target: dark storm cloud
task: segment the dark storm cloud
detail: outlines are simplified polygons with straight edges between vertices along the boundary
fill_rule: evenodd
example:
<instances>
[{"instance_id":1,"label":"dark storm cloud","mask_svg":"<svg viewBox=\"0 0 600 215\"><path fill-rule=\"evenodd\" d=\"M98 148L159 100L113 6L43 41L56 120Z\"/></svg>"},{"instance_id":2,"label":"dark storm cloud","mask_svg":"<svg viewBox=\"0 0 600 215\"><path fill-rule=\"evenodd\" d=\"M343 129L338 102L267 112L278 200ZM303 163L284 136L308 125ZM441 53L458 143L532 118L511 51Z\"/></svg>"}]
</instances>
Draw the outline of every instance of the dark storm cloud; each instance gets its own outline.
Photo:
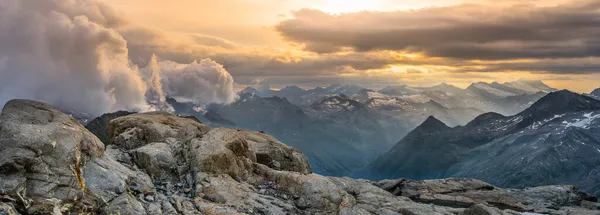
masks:
<instances>
[{"instance_id":1,"label":"dark storm cloud","mask_svg":"<svg viewBox=\"0 0 600 215\"><path fill-rule=\"evenodd\" d=\"M530 62L509 63L511 62L504 63L485 65L485 68L481 69L473 69L465 68L464 71L475 72L523 71L526 71L536 73L563 74L587 74L600 73L600 58L588 58L574 59L570 58L568 59L564 59L542 60Z\"/></svg>"},{"instance_id":2,"label":"dark storm cloud","mask_svg":"<svg viewBox=\"0 0 600 215\"><path fill-rule=\"evenodd\" d=\"M362 53L358 52L342 53L330 53L306 55L288 52L280 52L267 49L255 49L236 45L220 38L212 37L203 37L199 39L198 35L182 35L174 36L162 31L146 28L135 27L135 28L124 29L120 32L128 42L129 56L132 61L142 67L146 66L153 53L161 59L186 64L198 59L209 58L221 64L234 76L261 76L334 75L339 74L344 68L349 67L359 70L382 69L391 64L413 62L400 59L388 53Z\"/></svg>"},{"instance_id":3,"label":"dark storm cloud","mask_svg":"<svg viewBox=\"0 0 600 215\"><path fill-rule=\"evenodd\" d=\"M388 50L399 50L424 53L430 56L464 59L480 59L493 60L527 58L555 58L600 56L600 0L592 1L582 1L550 7L540 7L528 4L517 4L510 6L476 5L472 4L444 7L435 7L409 11L379 12L363 12L338 15L332 15L316 10L303 9L294 13L294 18L280 22L276 28L284 38L292 42L304 44L307 50L322 53L334 52L347 46L357 51Z\"/></svg>"}]
</instances>

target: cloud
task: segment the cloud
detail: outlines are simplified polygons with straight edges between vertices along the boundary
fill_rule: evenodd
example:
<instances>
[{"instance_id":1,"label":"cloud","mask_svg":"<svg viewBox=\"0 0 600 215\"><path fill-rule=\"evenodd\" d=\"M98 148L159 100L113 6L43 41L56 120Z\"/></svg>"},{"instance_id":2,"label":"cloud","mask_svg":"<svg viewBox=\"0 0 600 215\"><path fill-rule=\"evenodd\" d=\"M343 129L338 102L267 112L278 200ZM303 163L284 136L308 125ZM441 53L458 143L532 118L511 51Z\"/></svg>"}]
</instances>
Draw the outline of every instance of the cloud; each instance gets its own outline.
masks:
<instances>
[{"instance_id":1,"label":"cloud","mask_svg":"<svg viewBox=\"0 0 600 215\"><path fill-rule=\"evenodd\" d=\"M385 12L364 12L333 15L315 10L305 9L295 12L293 18L281 22L275 27L286 40L296 43L303 44L306 50L321 53L329 53L348 47L360 52L379 50L389 50L419 52L429 56L459 59L475 59L494 60L528 58L566 58L600 56L600 50L600 14L596 11L600 10L600 2L593 0L589 1L580 1L552 6L537 6L532 4L490 5L467 4L443 7L433 7L416 10Z\"/></svg>"},{"instance_id":2,"label":"cloud","mask_svg":"<svg viewBox=\"0 0 600 215\"><path fill-rule=\"evenodd\" d=\"M228 40L221 38L207 35L195 34L191 34L190 36L194 42L195 41L197 44L201 45L217 47L220 47L228 49L232 49L237 48L236 44Z\"/></svg>"},{"instance_id":3,"label":"cloud","mask_svg":"<svg viewBox=\"0 0 600 215\"><path fill-rule=\"evenodd\" d=\"M513 62L510 61L506 62L486 62L474 63L473 66L482 66L479 68L471 68L467 67L463 69L466 71L473 72L503 72L508 71L519 72L517 71L525 72L523 71L541 74L552 74L575 75L579 75L600 74L600 57L588 57L586 58L569 58L551 59L529 60Z\"/></svg>"},{"instance_id":4,"label":"cloud","mask_svg":"<svg viewBox=\"0 0 600 215\"><path fill-rule=\"evenodd\" d=\"M5 0L0 2L0 105L12 98L24 98L44 101L69 110L94 114L100 114L107 111L126 109L140 109L147 108L144 96L146 87L135 66L130 65L128 57L127 43L119 33L107 26L117 26L120 20L105 6L88 1L57 0L49 1L25 0Z\"/></svg>"},{"instance_id":5,"label":"cloud","mask_svg":"<svg viewBox=\"0 0 600 215\"><path fill-rule=\"evenodd\" d=\"M142 67L146 66L150 57L155 53L160 59L173 61L178 63L187 64L199 59L209 58L223 65L235 78L245 76L287 76L304 75L308 76L337 75L344 71L345 66L362 70L386 68L390 64L406 62L406 60L394 53L359 53L355 52L319 54L286 50L251 47L236 45L219 38L214 38L198 40L197 35L193 34L175 34L155 29L138 27L121 30L122 34L128 42L129 56L132 61Z\"/></svg>"},{"instance_id":6,"label":"cloud","mask_svg":"<svg viewBox=\"0 0 600 215\"><path fill-rule=\"evenodd\" d=\"M234 101L236 95L234 85L234 81L231 75L221 65L214 61L209 59L205 59L198 62L196 61L189 64L181 64L170 61L161 61L158 64L162 78L161 82L165 93L168 97L173 97L181 101L189 101L203 104L216 103L230 103Z\"/></svg>"},{"instance_id":7,"label":"cloud","mask_svg":"<svg viewBox=\"0 0 600 215\"><path fill-rule=\"evenodd\" d=\"M117 110L172 110L165 100L166 95L201 103L219 102L224 103L233 101L233 78L221 65L209 59L187 64L182 64L169 61L161 62L149 52L137 59L146 63L147 67L141 70L132 62L129 43L136 44L123 36L123 32L136 26L129 26L126 20L102 3L90 0L2 0L0 4L0 105L13 98L22 98L43 101L54 105L66 111L96 115ZM211 42L216 47L234 45L215 38L196 36L197 41ZM189 59L203 59L192 55ZM135 35L143 39L145 34Z\"/></svg>"},{"instance_id":8,"label":"cloud","mask_svg":"<svg viewBox=\"0 0 600 215\"><path fill-rule=\"evenodd\" d=\"M163 89L163 78L161 72L161 68L159 65L158 59L154 54L150 60L147 67L141 70L142 75L144 80L147 85L147 90L145 94L147 102L155 109L163 111L172 111L173 109L166 101L166 94Z\"/></svg>"},{"instance_id":9,"label":"cloud","mask_svg":"<svg viewBox=\"0 0 600 215\"><path fill-rule=\"evenodd\" d=\"M57 12L69 17L83 16L89 19L90 21L102 26L109 28L116 28L127 24L126 19L119 14L109 6L101 2L93 0L46 0L42 1L30 0L3 0L1 4L3 10L8 13L15 9L30 12L35 12L37 15L46 16L52 13Z\"/></svg>"}]
</instances>

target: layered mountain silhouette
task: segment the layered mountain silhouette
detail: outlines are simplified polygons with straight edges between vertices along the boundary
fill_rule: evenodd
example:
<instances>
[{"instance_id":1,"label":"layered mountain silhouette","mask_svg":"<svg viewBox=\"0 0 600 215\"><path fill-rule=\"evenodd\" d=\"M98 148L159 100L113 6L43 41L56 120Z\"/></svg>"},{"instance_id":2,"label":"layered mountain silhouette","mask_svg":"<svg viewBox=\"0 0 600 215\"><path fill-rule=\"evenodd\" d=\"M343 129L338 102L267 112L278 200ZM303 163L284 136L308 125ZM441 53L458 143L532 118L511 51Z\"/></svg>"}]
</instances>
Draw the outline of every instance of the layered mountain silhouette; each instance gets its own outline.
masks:
<instances>
[{"instance_id":1,"label":"layered mountain silhouette","mask_svg":"<svg viewBox=\"0 0 600 215\"><path fill-rule=\"evenodd\" d=\"M453 177L472 177L488 181L495 185L509 187L519 187L548 184L575 184L590 192L600 195L600 101L589 97L568 91L564 90L550 93L520 113L512 116L505 116L495 113L488 113L480 115L466 125L450 128L434 117L430 117L399 142L388 152L381 156L366 168L368 178L393 178L402 177L414 179L423 179Z\"/></svg>"},{"instance_id":2,"label":"layered mountain silhouette","mask_svg":"<svg viewBox=\"0 0 600 215\"><path fill-rule=\"evenodd\" d=\"M501 84L495 83L479 85L490 85L486 89L493 92L500 91L502 96L491 96L487 93L474 94L468 89L463 89L444 83L430 87L390 86L378 91L368 89L355 85L341 85L337 84L309 89L293 86L284 87L279 90L246 88L239 92L239 98L231 104L214 104L204 105L182 102L168 97L167 101L174 108L176 114L184 116L191 115L208 125L215 127L230 127L263 131L303 151L309 159L315 171L322 174L340 176L350 175L358 169L363 168L385 152L428 117L432 116L449 126L465 125L479 115L491 111L507 114L517 113L528 107L547 93L541 92L550 87L534 86L526 82L520 81L512 84L507 83Z\"/></svg>"},{"instance_id":3,"label":"layered mountain silhouette","mask_svg":"<svg viewBox=\"0 0 600 215\"><path fill-rule=\"evenodd\" d=\"M315 172L326 175L341 176L351 175L357 170L363 168L383 154L389 151L397 142L422 123L428 116L432 116L450 127L465 125L484 112L496 111L502 114L521 112L547 93L542 90L550 88L539 82L542 86L520 81L513 83L477 83L486 86L480 88L507 96L490 96L490 93L474 93L468 89L463 89L444 83L430 87L390 86L378 91L368 89L355 85L341 85L337 84L309 89L304 89L297 86L288 86L278 90L248 87L239 92L239 97L231 104L197 104L189 102L180 102L173 98L165 99L178 116L192 116L208 126L256 130L272 135L301 150L308 158ZM88 125L90 130L104 130L111 118L109 114ZM95 132L102 139L106 134Z\"/></svg>"},{"instance_id":4,"label":"layered mountain silhouette","mask_svg":"<svg viewBox=\"0 0 600 215\"><path fill-rule=\"evenodd\" d=\"M388 150L399 136L395 131L400 130L406 131L403 135L411 129L408 125L395 125L383 126L377 121L383 118L364 109L362 104L341 95L322 100L312 105L314 108L302 108L290 102L287 98L275 97L261 97L254 94L241 94L239 99L230 104L224 105L214 104L202 107L189 103L181 103L169 98L178 115L193 115L201 121L214 127L230 127L256 130L270 134L294 147L299 148L309 159L315 171L327 175L346 175L365 166L380 154ZM357 109L350 108L344 109L345 101L357 105ZM385 133L394 135L388 137Z\"/></svg>"},{"instance_id":5,"label":"layered mountain silhouette","mask_svg":"<svg viewBox=\"0 0 600 215\"><path fill-rule=\"evenodd\" d=\"M89 126L96 125L101 133L108 134L108 142L103 143L74 119L45 103L27 100L11 100L3 107L0 118L0 214L256 214L278 215L283 214L449 214L474 215L511 214L598 214L600 204L597 198L570 185L558 185L510 189L497 187L480 180L461 178L415 181L403 179L374 181L344 177L329 177L313 173L312 168L304 154L273 137L258 131L209 127L193 117L180 117L167 112L121 113L105 115ZM435 129L445 129L445 125L430 117L423 126ZM107 126L103 124L110 119Z\"/></svg>"}]
</instances>

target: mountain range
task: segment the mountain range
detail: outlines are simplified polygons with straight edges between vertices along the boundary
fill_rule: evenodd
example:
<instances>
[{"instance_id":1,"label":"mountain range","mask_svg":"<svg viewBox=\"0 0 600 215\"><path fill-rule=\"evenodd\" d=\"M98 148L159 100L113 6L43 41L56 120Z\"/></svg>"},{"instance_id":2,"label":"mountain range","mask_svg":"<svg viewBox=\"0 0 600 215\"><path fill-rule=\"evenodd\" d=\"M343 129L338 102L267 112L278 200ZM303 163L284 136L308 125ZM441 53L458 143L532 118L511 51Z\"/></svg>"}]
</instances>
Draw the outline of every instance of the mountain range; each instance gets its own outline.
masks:
<instances>
[{"instance_id":1,"label":"mountain range","mask_svg":"<svg viewBox=\"0 0 600 215\"><path fill-rule=\"evenodd\" d=\"M382 125L379 120L383 120L383 116L365 109L361 103L355 102L356 107L344 106L343 101L354 102L342 96L336 96L329 98L328 102L339 98L336 104L315 103L311 109L304 109L289 102L286 98L274 97L261 97L250 94L242 94L234 103L223 105L214 104L205 107L200 112L192 103L179 103L172 99L169 100L177 113L181 115L192 115L207 124L216 127L232 127L242 129L251 129L260 131L270 134L294 147L298 148L308 157L315 172L331 175L347 175L351 172L364 166L391 147L393 143L404 135L393 132L399 130L409 132L410 125L398 123Z\"/></svg>"},{"instance_id":2,"label":"mountain range","mask_svg":"<svg viewBox=\"0 0 600 215\"><path fill-rule=\"evenodd\" d=\"M333 176L348 176L375 179L393 178L432 179L451 177L465 177L481 179L497 186L518 188L550 184L575 184L589 192L600 195L600 171L599 167L600 139L600 102L594 98L599 90L586 95L581 95L564 90L557 91L540 82L520 81L503 83L474 83L464 89L446 84L427 87L390 86L377 91L352 85L336 85L305 90L296 86L285 87L280 90L258 90L248 87L239 93L239 98L232 103L202 105L166 98L178 116L192 116L208 126L255 130L272 135L303 152L316 173ZM116 117L132 114L127 111L104 115L90 122L86 127L103 141L108 134L95 132L106 130L109 122Z\"/></svg>"},{"instance_id":3,"label":"mountain range","mask_svg":"<svg viewBox=\"0 0 600 215\"><path fill-rule=\"evenodd\" d=\"M10 100L0 112L0 215L39 214L236 214L277 215L281 214L358 215L387 214L465 215L598 214L600 207L597 198L571 185L557 185L509 189L498 187L476 179L460 178L416 181L403 179L373 181L343 177L331 177L315 174L302 152L263 132L238 129L209 127L192 116L183 117L160 111L140 113L121 112L102 116L87 126L96 127L94 131L105 134L103 142L72 117L47 104L29 100Z\"/></svg>"},{"instance_id":4,"label":"mountain range","mask_svg":"<svg viewBox=\"0 0 600 215\"><path fill-rule=\"evenodd\" d=\"M518 81L503 83L475 83L465 89L460 88L444 83L429 87L389 86L377 91L354 85L333 85L308 89L292 86L285 87L280 90L246 88L239 92L239 96L233 103L201 105L189 102L180 102L173 98L166 99L176 115L193 117L208 125L215 127L229 127L262 131L271 135L301 150L308 157L315 172L326 175L337 176L348 176L368 165L381 155L387 152L401 139L430 115L450 126L464 125L485 112L498 112L504 114L518 113L523 110L553 89L538 81ZM92 118L82 117L74 112L73 116L83 123L88 122L88 129L102 131L109 121L120 113L108 114L91 123ZM102 139L108 134L94 132Z\"/></svg>"},{"instance_id":5,"label":"mountain range","mask_svg":"<svg viewBox=\"0 0 600 215\"><path fill-rule=\"evenodd\" d=\"M377 91L365 88L355 85L342 85L336 84L325 87L319 87L311 89L303 89L297 86L291 86L285 87L280 90L264 90L260 91L250 87L246 88L239 93L244 94L248 93L262 97L267 97L274 96L286 98L292 103L299 106L309 106L327 96L339 94L343 94L356 100L364 103L370 99L384 99L397 98L403 101L418 103L425 103L429 101L434 101L439 103L448 108L474 108L487 112L492 111L507 115L515 114L521 111L538 99L548 93L557 90L546 85L542 81L519 80L517 81L501 83L495 82L491 83L479 82L470 85L464 89L445 83L429 87L413 87L405 85L389 86Z\"/></svg>"},{"instance_id":6,"label":"mountain range","mask_svg":"<svg viewBox=\"0 0 600 215\"><path fill-rule=\"evenodd\" d=\"M495 111L505 114L520 112L553 89L538 81L519 81L501 84L497 83L475 83L470 87L463 89L444 83L430 87L389 86L377 91L354 85L341 85L337 84L309 89L304 89L297 86L288 86L279 90L247 88L239 92L239 98L231 104L220 104L200 105L192 103L179 102L172 98L166 99L178 115L193 115L205 124L215 127L231 127L263 131L301 150L308 157L315 172L327 175L346 176L366 166L388 150L408 133L415 128L429 116L434 116L450 126L464 125L476 117L486 112Z\"/></svg>"},{"instance_id":7,"label":"mountain range","mask_svg":"<svg viewBox=\"0 0 600 215\"><path fill-rule=\"evenodd\" d=\"M472 177L487 181L498 186L509 187L520 187L549 184L574 184L589 192L600 195L600 101L589 97L568 91L564 90L550 93L520 113L510 116L493 113L482 114L464 126L450 127L434 117L430 117L400 141L389 151L381 156L368 166L362 176L370 178L388 178L403 177L413 179L426 179L452 177Z\"/></svg>"}]
</instances>

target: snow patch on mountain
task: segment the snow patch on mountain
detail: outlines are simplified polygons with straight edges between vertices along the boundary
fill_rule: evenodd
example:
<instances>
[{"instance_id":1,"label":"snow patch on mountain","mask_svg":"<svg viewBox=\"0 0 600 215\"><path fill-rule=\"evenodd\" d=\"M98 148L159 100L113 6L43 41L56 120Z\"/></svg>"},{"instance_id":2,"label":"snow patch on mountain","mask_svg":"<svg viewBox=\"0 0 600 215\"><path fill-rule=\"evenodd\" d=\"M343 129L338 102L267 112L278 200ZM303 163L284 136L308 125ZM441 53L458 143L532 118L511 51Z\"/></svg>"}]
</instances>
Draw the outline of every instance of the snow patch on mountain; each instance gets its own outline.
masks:
<instances>
[{"instance_id":1,"label":"snow patch on mountain","mask_svg":"<svg viewBox=\"0 0 600 215\"><path fill-rule=\"evenodd\" d=\"M424 103L428 102L432 100L429 96L422 94L412 94L414 95L410 95L398 96L398 98L411 102L420 103Z\"/></svg>"},{"instance_id":2,"label":"snow patch on mountain","mask_svg":"<svg viewBox=\"0 0 600 215\"><path fill-rule=\"evenodd\" d=\"M415 108L408 102L396 99L397 98L376 98L378 99L373 99L366 103L367 107L372 108L384 109L391 110L414 110Z\"/></svg>"},{"instance_id":3,"label":"snow patch on mountain","mask_svg":"<svg viewBox=\"0 0 600 215\"><path fill-rule=\"evenodd\" d=\"M565 116L565 114L561 114L559 115L554 115L553 117L546 119L542 121L538 121L533 123L533 124L528 127L530 129L537 129L541 126L558 118Z\"/></svg>"},{"instance_id":4,"label":"snow patch on mountain","mask_svg":"<svg viewBox=\"0 0 600 215\"><path fill-rule=\"evenodd\" d=\"M561 123L566 127L576 127L580 128L589 129L589 125L596 119L600 118L600 114L591 115L594 114L590 112L583 115L584 118L580 119L574 119L572 122L564 121Z\"/></svg>"},{"instance_id":5,"label":"snow patch on mountain","mask_svg":"<svg viewBox=\"0 0 600 215\"><path fill-rule=\"evenodd\" d=\"M378 92L372 91L368 91L370 92L367 92L368 97L371 98L386 98L389 97Z\"/></svg>"}]
</instances>

